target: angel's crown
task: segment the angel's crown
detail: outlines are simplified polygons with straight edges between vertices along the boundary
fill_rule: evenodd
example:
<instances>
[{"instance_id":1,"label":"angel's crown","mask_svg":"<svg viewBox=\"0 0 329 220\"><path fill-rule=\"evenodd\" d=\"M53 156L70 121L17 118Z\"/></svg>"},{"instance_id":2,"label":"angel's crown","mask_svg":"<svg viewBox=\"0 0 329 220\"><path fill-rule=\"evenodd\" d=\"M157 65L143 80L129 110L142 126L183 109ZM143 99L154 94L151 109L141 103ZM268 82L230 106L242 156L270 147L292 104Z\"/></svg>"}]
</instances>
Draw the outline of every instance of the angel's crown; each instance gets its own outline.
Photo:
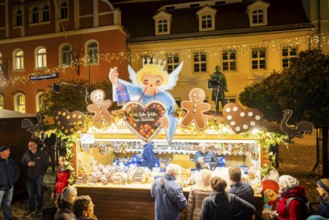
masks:
<instances>
[{"instance_id":1,"label":"angel's crown","mask_svg":"<svg viewBox=\"0 0 329 220\"><path fill-rule=\"evenodd\" d=\"M144 57L143 59L143 68L145 67L149 67L158 68L163 71L164 68L166 64L166 61L162 61L161 59L157 60L153 58L151 63L151 59L149 58L146 59L146 61Z\"/></svg>"}]
</instances>

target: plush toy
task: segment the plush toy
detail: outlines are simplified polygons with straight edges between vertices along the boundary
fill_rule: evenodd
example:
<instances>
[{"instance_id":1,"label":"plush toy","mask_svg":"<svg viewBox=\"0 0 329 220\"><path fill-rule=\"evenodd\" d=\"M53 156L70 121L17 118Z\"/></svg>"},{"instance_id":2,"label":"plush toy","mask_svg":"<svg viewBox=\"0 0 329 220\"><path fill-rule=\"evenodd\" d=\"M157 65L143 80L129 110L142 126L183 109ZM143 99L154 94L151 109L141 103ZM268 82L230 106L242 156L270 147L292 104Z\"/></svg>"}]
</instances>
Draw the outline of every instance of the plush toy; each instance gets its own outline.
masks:
<instances>
[{"instance_id":1,"label":"plush toy","mask_svg":"<svg viewBox=\"0 0 329 220\"><path fill-rule=\"evenodd\" d=\"M279 185L277 181L271 179L267 179L262 181L262 191L264 195L264 204L262 212L262 218L265 219L269 219L270 214L275 211L277 210L277 208L279 201L279 195L278 197L279 189Z\"/></svg>"}]
</instances>

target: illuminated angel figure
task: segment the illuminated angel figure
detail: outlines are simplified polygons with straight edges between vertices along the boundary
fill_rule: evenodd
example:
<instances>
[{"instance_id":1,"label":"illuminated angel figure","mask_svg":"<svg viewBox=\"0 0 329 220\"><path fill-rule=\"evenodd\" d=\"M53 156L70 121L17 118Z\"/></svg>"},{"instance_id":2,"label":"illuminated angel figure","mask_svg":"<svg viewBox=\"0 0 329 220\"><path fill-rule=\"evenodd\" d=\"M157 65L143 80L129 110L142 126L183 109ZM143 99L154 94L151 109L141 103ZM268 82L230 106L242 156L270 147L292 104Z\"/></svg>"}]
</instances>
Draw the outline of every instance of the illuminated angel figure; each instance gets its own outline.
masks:
<instances>
[{"instance_id":1,"label":"illuminated angel figure","mask_svg":"<svg viewBox=\"0 0 329 220\"><path fill-rule=\"evenodd\" d=\"M165 130L167 139L169 143L171 143L177 124L178 119L174 117L174 109L175 101L173 97L165 90L171 90L175 86L178 79L179 72L182 70L183 62L170 74L167 73L167 71L163 70L166 62L159 61L148 59L145 61L143 58L143 68L136 73L129 64L128 66L129 76L131 83L120 79L118 77L117 67L115 67L110 69L109 78L113 86L113 101L117 101L116 88L121 83L126 86L130 97L138 97L140 102L144 105L146 105L150 102L156 100L160 102L165 106L166 110L166 114L162 122L162 126Z\"/></svg>"}]
</instances>

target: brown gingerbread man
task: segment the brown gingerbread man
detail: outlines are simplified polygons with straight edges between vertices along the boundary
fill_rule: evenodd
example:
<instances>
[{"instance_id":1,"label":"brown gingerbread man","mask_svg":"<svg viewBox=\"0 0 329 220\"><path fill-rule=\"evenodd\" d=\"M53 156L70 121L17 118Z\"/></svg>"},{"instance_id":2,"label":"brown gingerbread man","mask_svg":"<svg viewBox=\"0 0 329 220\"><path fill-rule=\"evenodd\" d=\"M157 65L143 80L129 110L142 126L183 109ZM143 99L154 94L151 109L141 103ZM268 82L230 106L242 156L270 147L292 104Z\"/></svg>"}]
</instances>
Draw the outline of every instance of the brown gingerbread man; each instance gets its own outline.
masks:
<instances>
[{"instance_id":1,"label":"brown gingerbread man","mask_svg":"<svg viewBox=\"0 0 329 220\"><path fill-rule=\"evenodd\" d=\"M198 88L195 88L190 91L189 95L190 101L184 101L182 102L182 106L187 112L184 117L181 123L182 127L187 127L193 122L194 122L198 129L202 130L205 129L206 125L204 118L203 113L210 110L210 104L206 103L202 103L205 98L205 93L202 89Z\"/></svg>"},{"instance_id":2,"label":"brown gingerbread man","mask_svg":"<svg viewBox=\"0 0 329 220\"><path fill-rule=\"evenodd\" d=\"M90 95L91 102L95 103L88 106L87 105L87 110L90 112L94 113L94 122L99 123L97 122L101 123L103 121L110 123L113 121L112 116L108 111L107 109L112 106L113 103L112 100L108 99L109 100L104 100L105 98L105 93L104 91L100 89L95 89Z\"/></svg>"}]
</instances>

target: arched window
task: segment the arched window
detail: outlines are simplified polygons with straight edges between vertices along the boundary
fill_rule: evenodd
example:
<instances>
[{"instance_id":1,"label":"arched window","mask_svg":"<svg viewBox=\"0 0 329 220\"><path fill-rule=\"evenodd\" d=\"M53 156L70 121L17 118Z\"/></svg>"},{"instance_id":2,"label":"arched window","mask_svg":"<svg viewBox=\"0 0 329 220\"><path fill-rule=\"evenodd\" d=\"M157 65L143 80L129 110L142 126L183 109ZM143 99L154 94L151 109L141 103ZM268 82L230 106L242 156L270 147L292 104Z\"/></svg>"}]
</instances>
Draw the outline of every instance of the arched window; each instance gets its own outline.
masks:
<instances>
[{"instance_id":1,"label":"arched window","mask_svg":"<svg viewBox=\"0 0 329 220\"><path fill-rule=\"evenodd\" d=\"M68 6L66 2L65 2L61 4L60 9L60 18L63 19L67 19L68 17Z\"/></svg>"},{"instance_id":2,"label":"arched window","mask_svg":"<svg viewBox=\"0 0 329 220\"><path fill-rule=\"evenodd\" d=\"M36 99L36 111L39 112L41 108L42 104L42 100L44 93L45 92L39 92L38 94L37 92Z\"/></svg>"},{"instance_id":3,"label":"arched window","mask_svg":"<svg viewBox=\"0 0 329 220\"><path fill-rule=\"evenodd\" d=\"M4 109L4 96L2 95L0 95L0 109Z\"/></svg>"},{"instance_id":4,"label":"arched window","mask_svg":"<svg viewBox=\"0 0 329 220\"><path fill-rule=\"evenodd\" d=\"M16 13L16 26L21 26L22 24L22 11L20 10L19 9Z\"/></svg>"},{"instance_id":5,"label":"arched window","mask_svg":"<svg viewBox=\"0 0 329 220\"><path fill-rule=\"evenodd\" d=\"M23 50L19 50L21 49L17 50L14 53L14 66L13 64L14 70L23 70L24 68L24 55Z\"/></svg>"},{"instance_id":6,"label":"arched window","mask_svg":"<svg viewBox=\"0 0 329 220\"><path fill-rule=\"evenodd\" d=\"M25 95L21 93L17 93L14 97L14 103L15 111L23 113L25 113L26 109Z\"/></svg>"},{"instance_id":7,"label":"arched window","mask_svg":"<svg viewBox=\"0 0 329 220\"><path fill-rule=\"evenodd\" d=\"M38 23L39 20L38 15L39 17L38 8L34 7L36 8L33 8L32 13L32 23Z\"/></svg>"},{"instance_id":8,"label":"arched window","mask_svg":"<svg viewBox=\"0 0 329 220\"><path fill-rule=\"evenodd\" d=\"M46 49L42 47L42 48L37 49L36 52L36 68L44 68L48 65L47 64Z\"/></svg>"},{"instance_id":9,"label":"arched window","mask_svg":"<svg viewBox=\"0 0 329 220\"><path fill-rule=\"evenodd\" d=\"M98 62L98 46L97 42L91 42L87 44L87 54L88 58L87 56L88 63L93 64L99 63Z\"/></svg>"},{"instance_id":10,"label":"arched window","mask_svg":"<svg viewBox=\"0 0 329 220\"><path fill-rule=\"evenodd\" d=\"M45 6L43 9L43 19L44 23L45 21L49 21L50 17L49 19L49 6Z\"/></svg>"},{"instance_id":11,"label":"arched window","mask_svg":"<svg viewBox=\"0 0 329 220\"><path fill-rule=\"evenodd\" d=\"M62 46L61 51L61 61L60 63L64 65L68 65L67 66L72 64L72 56L71 49L70 45L66 44L67 45Z\"/></svg>"}]
</instances>

